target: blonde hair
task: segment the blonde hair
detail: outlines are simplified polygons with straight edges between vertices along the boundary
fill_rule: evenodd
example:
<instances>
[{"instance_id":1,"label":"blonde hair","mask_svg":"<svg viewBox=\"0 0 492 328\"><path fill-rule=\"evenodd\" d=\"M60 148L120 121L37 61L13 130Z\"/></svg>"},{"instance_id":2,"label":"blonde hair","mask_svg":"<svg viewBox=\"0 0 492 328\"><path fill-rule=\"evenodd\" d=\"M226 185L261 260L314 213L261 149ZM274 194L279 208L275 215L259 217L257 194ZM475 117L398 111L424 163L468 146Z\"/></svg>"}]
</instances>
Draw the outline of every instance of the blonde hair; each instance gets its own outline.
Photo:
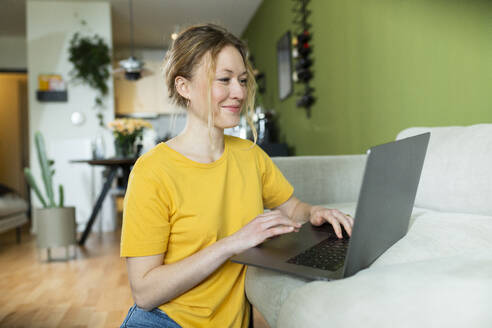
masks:
<instances>
[{"instance_id":1,"label":"blonde hair","mask_svg":"<svg viewBox=\"0 0 492 328\"><path fill-rule=\"evenodd\" d=\"M214 122L215 119L211 100L212 83L214 79L215 75L217 56L225 46L233 46L238 50L241 55L246 68L247 78L246 87L247 91L244 104L246 111L246 119L253 133L254 141L252 147L256 144L257 138L257 132L252 119L254 112L254 104L256 88L256 84L252 67L247 58L248 50L245 43L221 26L213 24L200 24L191 26L180 32L165 56L163 67L164 76L168 90L170 99L179 106L187 108L187 104L189 100L183 97L177 92L175 82L176 77L181 76L189 80L191 80L196 69L203 57L205 59L204 63L208 66L207 74L209 79L208 96L208 118L209 136L211 141Z\"/></svg>"}]
</instances>

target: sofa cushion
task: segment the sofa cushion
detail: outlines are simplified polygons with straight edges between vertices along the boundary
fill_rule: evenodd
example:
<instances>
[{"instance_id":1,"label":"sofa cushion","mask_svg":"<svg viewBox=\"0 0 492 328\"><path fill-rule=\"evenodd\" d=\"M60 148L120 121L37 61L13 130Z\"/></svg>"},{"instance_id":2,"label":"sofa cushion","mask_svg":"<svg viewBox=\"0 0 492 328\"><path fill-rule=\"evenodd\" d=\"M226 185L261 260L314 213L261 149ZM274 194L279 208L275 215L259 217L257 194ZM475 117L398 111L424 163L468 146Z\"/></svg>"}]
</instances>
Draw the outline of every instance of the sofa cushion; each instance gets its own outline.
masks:
<instances>
[{"instance_id":1,"label":"sofa cushion","mask_svg":"<svg viewBox=\"0 0 492 328\"><path fill-rule=\"evenodd\" d=\"M279 316L277 327L287 328L302 327L335 327L342 328L363 327L370 328L457 327L492 328L492 313L490 309L492 290L492 256L474 255L467 256L457 255L438 259L385 266L383 270L365 270L354 276L343 280L328 282L313 282L293 291L282 307Z\"/></svg>"},{"instance_id":2,"label":"sofa cushion","mask_svg":"<svg viewBox=\"0 0 492 328\"><path fill-rule=\"evenodd\" d=\"M262 269L249 268L246 277L246 290L248 298L264 316L271 327L327 327L327 323L334 322L333 327L355 327L360 326L349 319L367 321L367 327L382 327L407 326L392 322L385 322L386 318L400 318L413 324L409 317L423 311L430 311L441 304L449 304L455 311L461 301L460 297L468 297L469 306L474 308L470 312L467 306L464 320L476 316L476 320L483 319L492 326L492 322L484 311L484 303L490 306L489 302L483 302L483 296L492 294L492 217L462 213L447 213L414 207L412 214L407 235L385 252L367 269L361 271L354 276L343 280L327 282L307 282L303 279ZM329 208L337 208L346 213L354 215L356 203L324 205ZM448 317L441 317L441 312L436 314L436 321L447 323ZM427 327L430 317L422 318L425 324L409 325ZM476 290L481 283L483 287L477 295ZM391 317L387 312L392 311Z\"/></svg>"},{"instance_id":3,"label":"sofa cushion","mask_svg":"<svg viewBox=\"0 0 492 328\"><path fill-rule=\"evenodd\" d=\"M0 233L14 228L19 227L27 223L28 219L25 213L17 213L19 214L14 214L4 217L0 217Z\"/></svg>"},{"instance_id":4,"label":"sofa cushion","mask_svg":"<svg viewBox=\"0 0 492 328\"><path fill-rule=\"evenodd\" d=\"M310 281L309 280L283 274L273 271L262 269L252 266L247 266L247 272L245 286L247 297L251 304L255 304L256 309L261 312L270 327L276 327L277 317L284 302L288 297L292 291L299 287L303 286ZM261 281L256 281L255 278L261 276Z\"/></svg>"},{"instance_id":5,"label":"sofa cushion","mask_svg":"<svg viewBox=\"0 0 492 328\"><path fill-rule=\"evenodd\" d=\"M409 128L399 133L396 139L401 139L430 131L431 135L417 194L415 206L448 212L473 213L473 214L492 215L492 174L490 174L492 159L492 124L480 124L471 126L436 127L432 128L426 127Z\"/></svg>"},{"instance_id":6,"label":"sofa cushion","mask_svg":"<svg viewBox=\"0 0 492 328\"><path fill-rule=\"evenodd\" d=\"M27 211L28 206L26 201L15 194L11 193L7 193L0 197L0 219L8 217L17 214L22 213Z\"/></svg>"}]
</instances>

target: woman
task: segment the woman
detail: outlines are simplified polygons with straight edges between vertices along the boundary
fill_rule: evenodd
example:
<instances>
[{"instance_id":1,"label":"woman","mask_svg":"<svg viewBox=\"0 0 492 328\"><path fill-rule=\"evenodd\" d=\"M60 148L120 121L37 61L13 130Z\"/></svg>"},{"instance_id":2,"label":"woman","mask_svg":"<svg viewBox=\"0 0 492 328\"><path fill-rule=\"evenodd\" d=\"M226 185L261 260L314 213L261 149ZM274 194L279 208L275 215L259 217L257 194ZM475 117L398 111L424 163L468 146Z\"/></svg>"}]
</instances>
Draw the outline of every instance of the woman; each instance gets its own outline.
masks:
<instances>
[{"instance_id":1,"label":"woman","mask_svg":"<svg viewBox=\"0 0 492 328\"><path fill-rule=\"evenodd\" d=\"M230 257L256 245L273 236L297 231L303 222L319 225L329 221L341 239L341 225L351 234L352 219L338 211L301 203L293 194L293 188L267 155L253 142L225 135L223 130L238 125L243 108L252 114L255 85L251 67L246 58L247 50L243 42L219 26L208 24L191 27L181 32L166 55L164 70L170 97L179 105L186 107L188 115L185 128L178 136L155 147L139 159L133 168L125 198L121 248L121 256L127 258L127 269L135 305L130 310L121 327L249 327L250 307L244 292L245 266L227 261ZM271 212L263 213L263 208L270 208Z\"/></svg>"}]
</instances>

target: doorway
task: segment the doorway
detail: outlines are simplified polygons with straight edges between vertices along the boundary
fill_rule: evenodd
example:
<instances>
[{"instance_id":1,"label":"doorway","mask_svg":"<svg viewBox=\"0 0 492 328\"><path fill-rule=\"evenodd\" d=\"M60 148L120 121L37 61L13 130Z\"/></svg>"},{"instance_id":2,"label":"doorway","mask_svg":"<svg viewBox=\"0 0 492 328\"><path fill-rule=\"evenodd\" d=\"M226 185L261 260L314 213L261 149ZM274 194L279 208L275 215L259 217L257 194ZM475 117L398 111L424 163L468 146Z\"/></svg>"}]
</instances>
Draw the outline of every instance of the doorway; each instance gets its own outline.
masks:
<instances>
[{"instance_id":1,"label":"doorway","mask_svg":"<svg viewBox=\"0 0 492 328\"><path fill-rule=\"evenodd\" d=\"M23 198L29 202L29 194L27 184L23 173L24 167L29 166L28 114L27 105L27 73L10 73L0 73L0 183L1 183L14 190Z\"/></svg>"}]
</instances>

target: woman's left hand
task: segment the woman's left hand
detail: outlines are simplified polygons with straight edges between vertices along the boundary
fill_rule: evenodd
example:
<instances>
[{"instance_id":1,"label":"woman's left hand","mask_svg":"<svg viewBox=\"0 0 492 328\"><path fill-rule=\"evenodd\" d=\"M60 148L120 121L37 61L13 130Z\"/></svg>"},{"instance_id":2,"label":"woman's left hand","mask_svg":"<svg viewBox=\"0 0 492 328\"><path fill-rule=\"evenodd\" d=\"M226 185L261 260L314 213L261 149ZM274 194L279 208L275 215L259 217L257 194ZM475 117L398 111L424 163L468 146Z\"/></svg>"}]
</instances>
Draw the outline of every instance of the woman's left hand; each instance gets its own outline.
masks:
<instances>
[{"instance_id":1,"label":"woman's left hand","mask_svg":"<svg viewBox=\"0 0 492 328\"><path fill-rule=\"evenodd\" d=\"M340 211L336 209L330 209L320 206L312 206L310 213L310 220L311 224L315 226L319 226L325 223L325 222L329 222L333 227L336 234L338 238L343 238L342 233L342 225L347 232L350 237L351 235L354 222L353 218L347 214L345 214Z\"/></svg>"}]
</instances>

